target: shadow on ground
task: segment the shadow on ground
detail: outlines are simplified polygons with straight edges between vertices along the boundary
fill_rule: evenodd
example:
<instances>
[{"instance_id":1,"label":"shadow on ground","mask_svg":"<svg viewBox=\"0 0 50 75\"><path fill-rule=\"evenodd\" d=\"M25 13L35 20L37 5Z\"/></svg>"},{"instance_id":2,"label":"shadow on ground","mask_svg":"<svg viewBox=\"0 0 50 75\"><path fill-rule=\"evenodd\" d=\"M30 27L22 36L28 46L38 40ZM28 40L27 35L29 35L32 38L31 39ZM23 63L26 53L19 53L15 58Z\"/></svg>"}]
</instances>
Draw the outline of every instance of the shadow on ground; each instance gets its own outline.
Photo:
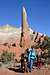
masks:
<instances>
[{"instance_id":1,"label":"shadow on ground","mask_svg":"<svg viewBox=\"0 0 50 75\"><path fill-rule=\"evenodd\" d=\"M8 68L9 70L20 73L24 73L18 65L15 69L15 67L13 68ZM17 67L18 67L18 68L17 69Z\"/></svg>"}]
</instances>

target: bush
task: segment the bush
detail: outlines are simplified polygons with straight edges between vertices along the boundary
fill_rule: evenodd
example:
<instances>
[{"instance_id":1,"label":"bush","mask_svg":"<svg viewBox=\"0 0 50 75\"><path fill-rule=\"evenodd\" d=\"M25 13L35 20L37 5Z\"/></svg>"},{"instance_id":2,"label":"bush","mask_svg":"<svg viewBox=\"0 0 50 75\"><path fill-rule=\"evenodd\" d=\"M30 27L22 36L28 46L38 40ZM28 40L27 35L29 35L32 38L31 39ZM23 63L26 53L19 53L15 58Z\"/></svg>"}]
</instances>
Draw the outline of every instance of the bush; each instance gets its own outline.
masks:
<instances>
[{"instance_id":1,"label":"bush","mask_svg":"<svg viewBox=\"0 0 50 75\"><path fill-rule=\"evenodd\" d=\"M14 60L15 55L16 54L8 51L3 51L1 55L1 58L3 63L7 63L11 61L12 60Z\"/></svg>"}]
</instances>

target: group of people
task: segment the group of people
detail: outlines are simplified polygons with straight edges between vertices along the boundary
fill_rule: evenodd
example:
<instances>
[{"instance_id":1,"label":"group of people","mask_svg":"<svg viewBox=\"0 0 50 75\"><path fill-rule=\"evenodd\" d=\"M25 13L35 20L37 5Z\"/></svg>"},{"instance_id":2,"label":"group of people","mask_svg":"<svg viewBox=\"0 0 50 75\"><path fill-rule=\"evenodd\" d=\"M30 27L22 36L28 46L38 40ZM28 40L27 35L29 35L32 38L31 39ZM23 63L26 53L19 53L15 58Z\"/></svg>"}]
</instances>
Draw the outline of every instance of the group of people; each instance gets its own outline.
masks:
<instances>
[{"instance_id":1,"label":"group of people","mask_svg":"<svg viewBox=\"0 0 50 75\"><path fill-rule=\"evenodd\" d=\"M39 69L41 67L42 63L41 64L41 59L37 57L37 55L34 48L33 49L33 45L32 47L26 50L25 53L24 52L21 56L21 69L22 71L31 72L34 65L36 62L36 65ZM37 63L36 61L37 59Z\"/></svg>"}]
</instances>

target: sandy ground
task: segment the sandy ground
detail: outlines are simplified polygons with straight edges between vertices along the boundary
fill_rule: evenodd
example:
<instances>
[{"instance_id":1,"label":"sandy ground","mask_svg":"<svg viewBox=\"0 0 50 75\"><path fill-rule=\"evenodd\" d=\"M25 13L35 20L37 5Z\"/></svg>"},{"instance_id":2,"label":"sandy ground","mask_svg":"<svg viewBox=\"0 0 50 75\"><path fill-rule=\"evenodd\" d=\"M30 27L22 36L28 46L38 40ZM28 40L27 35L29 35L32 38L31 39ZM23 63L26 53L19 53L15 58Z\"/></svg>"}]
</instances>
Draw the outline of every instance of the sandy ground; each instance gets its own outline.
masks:
<instances>
[{"instance_id":1,"label":"sandy ground","mask_svg":"<svg viewBox=\"0 0 50 75\"><path fill-rule=\"evenodd\" d=\"M22 73L18 71L18 73L16 69L16 71L7 69L5 68L0 68L0 75L50 75L50 69L47 68L35 69L32 70L32 73Z\"/></svg>"}]
</instances>

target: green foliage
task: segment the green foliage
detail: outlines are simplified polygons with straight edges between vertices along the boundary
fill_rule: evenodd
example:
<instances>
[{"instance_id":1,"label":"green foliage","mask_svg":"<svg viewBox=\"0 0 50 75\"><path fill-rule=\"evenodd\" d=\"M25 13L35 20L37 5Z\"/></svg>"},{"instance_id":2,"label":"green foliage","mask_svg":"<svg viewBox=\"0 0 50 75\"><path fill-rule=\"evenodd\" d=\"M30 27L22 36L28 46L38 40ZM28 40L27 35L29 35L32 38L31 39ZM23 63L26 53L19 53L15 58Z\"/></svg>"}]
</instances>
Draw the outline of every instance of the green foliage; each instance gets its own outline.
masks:
<instances>
[{"instance_id":1,"label":"green foliage","mask_svg":"<svg viewBox=\"0 0 50 75\"><path fill-rule=\"evenodd\" d=\"M50 41L50 37L48 37L49 42Z\"/></svg>"},{"instance_id":2,"label":"green foliage","mask_svg":"<svg viewBox=\"0 0 50 75\"><path fill-rule=\"evenodd\" d=\"M15 55L14 53L6 51L3 51L1 55L1 58L3 63L7 63L14 59Z\"/></svg>"},{"instance_id":3,"label":"green foliage","mask_svg":"<svg viewBox=\"0 0 50 75\"><path fill-rule=\"evenodd\" d=\"M48 37L47 49L48 49L48 57L50 57L50 37Z\"/></svg>"},{"instance_id":4,"label":"green foliage","mask_svg":"<svg viewBox=\"0 0 50 75\"><path fill-rule=\"evenodd\" d=\"M50 58L50 37L48 37L48 39L46 47L46 49L49 51L43 55L47 58Z\"/></svg>"},{"instance_id":5,"label":"green foliage","mask_svg":"<svg viewBox=\"0 0 50 75\"><path fill-rule=\"evenodd\" d=\"M39 47L43 49L44 51L43 58L45 58L45 59L50 57L50 37L48 37L48 39L43 41L43 42L39 44ZM46 52L46 50L47 50L47 51Z\"/></svg>"},{"instance_id":6,"label":"green foliage","mask_svg":"<svg viewBox=\"0 0 50 75\"><path fill-rule=\"evenodd\" d=\"M0 68L2 66L0 63Z\"/></svg>"}]
</instances>

